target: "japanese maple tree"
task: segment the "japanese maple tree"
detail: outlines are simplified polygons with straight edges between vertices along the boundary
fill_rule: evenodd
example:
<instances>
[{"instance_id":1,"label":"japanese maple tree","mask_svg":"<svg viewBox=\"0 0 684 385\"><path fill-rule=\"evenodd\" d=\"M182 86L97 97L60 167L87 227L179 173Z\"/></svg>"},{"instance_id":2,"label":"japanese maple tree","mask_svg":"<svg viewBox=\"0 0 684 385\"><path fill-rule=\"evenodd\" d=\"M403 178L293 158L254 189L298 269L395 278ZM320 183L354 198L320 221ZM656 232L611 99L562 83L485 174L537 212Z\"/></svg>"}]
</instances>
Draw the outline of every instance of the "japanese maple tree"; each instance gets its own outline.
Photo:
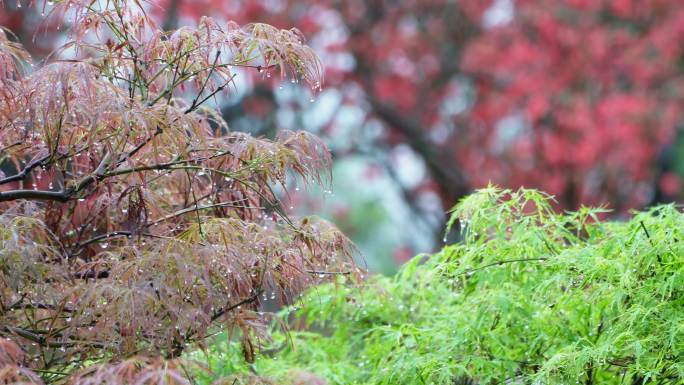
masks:
<instances>
[{"instance_id":1,"label":"japanese maple tree","mask_svg":"<svg viewBox=\"0 0 684 385\"><path fill-rule=\"evenodd\" d=\"M315 88L323 80L320 61L297 30L282 30L263 23L240 25L201 18L196 26L162 32L139 1L113 0L102 2L66 0L33 5L46 11L49 22L70 27L67 42L41 66L34 66L28 53L5 32L0 33L0 169L0 260L0 383L65 381L76 384L157 383L186 383L176 359L190 345L197 346L218 330L239 330L246 361L252 361L260 339L267 338L262 328L270 319L260 308L268 296L287 302L308 287L330 275L357 273L351 258L353 248L348 239L328 223L313 218L291 219L281 205L276 186L286 193L294 178L326 184L331 158L321 140L304 132L283 132L273 141L231 131L218 113L207 105L217 94L228 91L239 71L277 70L284 77L300 79Z\"/></svg>"}]
</instances>

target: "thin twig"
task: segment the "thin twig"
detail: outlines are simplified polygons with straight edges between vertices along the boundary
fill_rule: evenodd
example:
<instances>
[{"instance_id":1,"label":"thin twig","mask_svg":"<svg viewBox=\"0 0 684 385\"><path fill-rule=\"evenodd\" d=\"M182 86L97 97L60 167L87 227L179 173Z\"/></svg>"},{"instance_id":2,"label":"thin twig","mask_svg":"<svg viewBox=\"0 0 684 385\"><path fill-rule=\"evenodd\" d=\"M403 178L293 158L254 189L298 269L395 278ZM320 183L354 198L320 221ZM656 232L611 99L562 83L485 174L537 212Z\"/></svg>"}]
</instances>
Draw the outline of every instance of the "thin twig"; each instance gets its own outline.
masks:
<instances>
[{"instance_id":1,"label":"thin twig","mask_svg":"<svg viewBox=\"0 0 684 385\"><path fill-rule=\"evenodd\" d=\"M492 263L478 267L473 269L469 269L462 273L457 275L470 275L475 272L491 267L511 263L523 262L534 261L545 261L549 259L545 257L540 257L538 258L523 258L519 259L503 260Z\"/></svg>"}]
</instances>

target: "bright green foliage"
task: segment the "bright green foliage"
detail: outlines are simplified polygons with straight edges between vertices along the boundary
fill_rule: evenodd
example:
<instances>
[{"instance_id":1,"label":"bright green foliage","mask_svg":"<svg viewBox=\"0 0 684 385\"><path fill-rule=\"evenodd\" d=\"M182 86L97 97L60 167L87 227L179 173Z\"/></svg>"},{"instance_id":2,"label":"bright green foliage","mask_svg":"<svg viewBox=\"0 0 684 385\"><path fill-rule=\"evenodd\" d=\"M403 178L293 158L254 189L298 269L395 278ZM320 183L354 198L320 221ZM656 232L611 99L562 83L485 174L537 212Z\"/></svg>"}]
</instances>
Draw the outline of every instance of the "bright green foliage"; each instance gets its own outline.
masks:
<instances>
[{"instance_id":1,"label":"bright green foliage","mask_svg":"<svg viewBox=\"0 0 684 385\"><path fill-rule=\"evenodd\" d=\"M334 384L684 384L684 243L684 216L674 205L660 206L634 216L629 222L601 222L598 215L605 210L584 208L576 212L558 214L551 208L551 198L533 190L512 191L489 187L462 200L453 210L450 226L458 223L463 229L463 242L447 246L437 255L415 257L393 278L374 276L362 287L351 289L330 285L311 290L306 307L295 313L320 332L291 332L294 343L273 358L261 357L251 370L285 384L291 382L293 368L310 371ZM225 362L233 349L219 343L210 357L210 364L224 374L247 369L238 365L221 369L215 363Z\"/></svg>"}]
</instances>

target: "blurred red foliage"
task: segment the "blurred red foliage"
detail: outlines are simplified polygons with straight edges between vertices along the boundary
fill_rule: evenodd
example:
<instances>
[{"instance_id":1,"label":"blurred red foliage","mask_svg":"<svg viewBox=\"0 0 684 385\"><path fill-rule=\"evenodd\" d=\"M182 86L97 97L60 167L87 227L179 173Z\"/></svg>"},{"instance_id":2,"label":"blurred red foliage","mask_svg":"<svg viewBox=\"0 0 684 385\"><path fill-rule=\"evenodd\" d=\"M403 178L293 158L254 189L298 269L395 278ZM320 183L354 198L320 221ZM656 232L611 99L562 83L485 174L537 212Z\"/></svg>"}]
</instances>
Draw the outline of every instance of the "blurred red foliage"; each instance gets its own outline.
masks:
<instances>
[{"instance_id":1,"label":"blurred red foliage","mask_svg":"<svg viewBox=\"0 0 684 385\"><path fill-rule=\"evenodd\" d=\"M506 186L538 187L556 195L561 205L572 209L580 204L606 204L621 211L650 204L659 197L681 197L681 191L658 162L663 149L673 141L682 117L682 66L684 55L684 2L661 0L410 0L329 1L295 0L220 1L212 0L154 0L149 10L166 28L195 21L204 15L243 22L262 21L281 27L297 26L321 54L326 65L326 86L342 89L342 104L357 106L365 112L365 122L380 122L384 128L380 147L387 149L406 142L424 161L433 182L417 186L435 185L446 207L464 194L491 181ZM0 22L18 32L22 41L28 42L36 26L29 21L37 17L10 5L0 16ZM263 116L279 108L272 100L259 98L245 103L246 112ZM58 39L48 32L29 48L36 54L45 54ZM334 130L334 114L323 131Z\"/></svg>"},{"instance_id":2,"label":"blurred red foliage","mask_svg":"<svg viewBox=\"0 0 684 385\"><path fill-rule=\"evenodd\" d=\"M684 3L664 0L520 0L515 2L470 0L455 2L443 0L419 1L238 1L232 2L167 0L158 9L160 18L170 18L167 10L177 5L180 22L207 14L221 14L233 20L259 20L283 26L294 25L321 41L327 62L327 85L356 84L362 92L361 98L346 98L344 102L364 105L368 119L379 119L388 130L384 137L389 146L406 141L425 161L446 205L464 193L491 181L502 185L538 187L556 195L563 206L606 203L620 210L652 203L654 190L665 186L671 196L680 190L667 174L661 182L656 163L662 148L672 141L681 118L684 23ZM503 20L487 25L487 13L504 12ZM340 54L353 59L352 65L343 66Z\"/></svg>"},{"instance_id":3,"label":"blurred red foliage","mask_svg":"<svg viewBox=\"0 0 684 385\"><path fill-rule=\"evenodd\" d=\"M684 37L684 3L658 0L564 1L527 0L516 2L516 16L510 24L487 31L469 44L462 63L463 71L474 76L478 97L469 118L482 129L471 131L472 138L480 148L498 147L498 154L484 158L471 152L460 152L461 165L468 169L475 185L488 182L487 172L477 175L484 164L496 170L493 175L501 176L505 184L537 186L560 196L566 205L609 202L620 207L638 207L649 203L652 198L649 191L656 180L655 162L663 146L672 141L681 118L682 80L681 62L684 46L680 43ZM512 114L522 118L524 130L511 137L506 146L499 146L503 134L496 124ZM672 182L665 182L670 194L677 192Z\"/></svg>"}]
</instances>

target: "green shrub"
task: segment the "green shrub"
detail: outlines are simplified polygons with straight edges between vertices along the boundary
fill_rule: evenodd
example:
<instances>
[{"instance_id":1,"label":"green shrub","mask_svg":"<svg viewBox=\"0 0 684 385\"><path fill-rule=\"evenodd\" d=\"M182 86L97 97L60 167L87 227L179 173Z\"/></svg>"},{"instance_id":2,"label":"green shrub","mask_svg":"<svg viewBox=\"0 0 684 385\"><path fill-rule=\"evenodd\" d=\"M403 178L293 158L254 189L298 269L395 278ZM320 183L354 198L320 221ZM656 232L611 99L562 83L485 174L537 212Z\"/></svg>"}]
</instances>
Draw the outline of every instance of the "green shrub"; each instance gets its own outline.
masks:
<instances>
[{"instance_id":1,"label":"green shrub","mask_svg":"<svg viewBox=\"0 0 684 385\"><path fill-rule=\"evenodd\" d=\"M291 383L292 370L308 370L335 384L684 384L684 244L684 217L673 204L638 213L628 222L606 222L599 219L604 210L583 208L578 211L560 214L553 211L551 198L533 190L512 191L489 187L463 199L453 210L449 227L458 223L463 230L463 242L445 247L437 255L415 257L393 278L374 276L361 287L352 289L331 285L319 287L309 293L306 307L296 311L296 316L318 331L291 332L293 343L272 358L262 356L250 370L283 383ZM209 358L214 368L235 350L224 344L216 345ZM247 370L245 366L223 369L225 374ZM274 345L284 342L281 334Z\"/></svg>"}]
</instances>

